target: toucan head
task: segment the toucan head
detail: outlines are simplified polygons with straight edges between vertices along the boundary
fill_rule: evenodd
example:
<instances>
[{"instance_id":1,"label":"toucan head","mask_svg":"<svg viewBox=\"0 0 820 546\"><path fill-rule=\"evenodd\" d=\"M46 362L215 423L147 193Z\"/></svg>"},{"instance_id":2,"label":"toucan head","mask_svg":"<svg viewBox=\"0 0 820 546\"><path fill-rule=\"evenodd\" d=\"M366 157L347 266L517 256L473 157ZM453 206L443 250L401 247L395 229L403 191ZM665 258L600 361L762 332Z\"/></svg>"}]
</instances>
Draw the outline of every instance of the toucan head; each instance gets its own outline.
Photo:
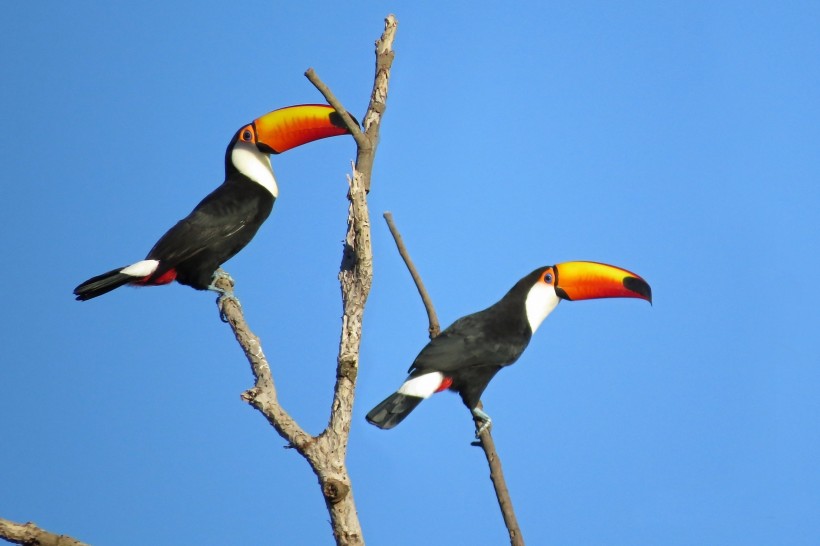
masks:
<instances>
[{"instance_id":1,"label":"toucan head","mask_svg":"<svg viewBox=\"0 0 820 546\"><path fill-rule=\"evenodd\" d=\"M573 301L577 300L607 298L639 298L651 302L651 288L643 278L627 270L614 266L595 262L581 261L574 261L541 268L529 275L536 275L535 285L530 284L525 300L526 314L533 333L541 323L552 311L562 299ZM521 280L529 279L532 283L532 277L528 276Z\"/></svg>"},{"instance_id":2,"label":"toucan head","mask_svg":"<svg viewBox=\"0 0 820 546\"><path fill-rule=\"evenodd\" d=\"M304 144L320 139L349 133L339 113L329 105L310 104L286 107L266 114L239 129L232 140L226 152L226 176L238 172L269 190L275 199L278 195L278 189L271 165L269 155L278 154Z\"/></svg>"}]
</instances>

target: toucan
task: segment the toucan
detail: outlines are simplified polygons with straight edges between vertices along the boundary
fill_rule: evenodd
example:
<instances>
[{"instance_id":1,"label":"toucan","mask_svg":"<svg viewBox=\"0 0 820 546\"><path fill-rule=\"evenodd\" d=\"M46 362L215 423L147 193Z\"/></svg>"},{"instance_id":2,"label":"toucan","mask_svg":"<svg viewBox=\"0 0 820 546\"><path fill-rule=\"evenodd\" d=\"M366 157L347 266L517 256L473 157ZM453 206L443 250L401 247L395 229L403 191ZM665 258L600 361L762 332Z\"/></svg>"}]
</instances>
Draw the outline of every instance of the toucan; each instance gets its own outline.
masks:
<instances>
[{"instance_id":1,"label":"toucan","mask_svg":"<svg viewBox=\"0 0 820 546\"><path fill-rule=\"evenodd\" d=\"M74 289L76 299L82 301L91 299L127 284L139 286L168 284L175 280L194 289L222 292L214 283L221 265L235 255L249 243L268 216L278 195L278 189L269 156L320 139L349 133L338 113L329 105L308 104L288 107L269 112L239 129L230 141L225 154L225 181L198 204L189 215L182 219L161 237L143 260L124 267L117 268L87 280Z\"/></svg>"},{"instance_id":2,"label":"toucan","mask_svg":"<svg viewBox=\"0 0 820 546\"><path fill-rule=\"evenodd\" d=\"M476 437L492 424L490 417L478 406L482 393L499 370L517 361L528 345L533 334L561 300L579 300L603 298L638 298L651 302L651 288L643 278L622 268L596 262L573 261L538 268L519 280L498 302L484 310L460 318L434 338L422 349L408 370L409 376L398 390L373 408L366 416L367 421L381 429L390 429L398 424L425 399L436 393L447 389L457 392L480 424Z\"/></svg>"}]
</instances>

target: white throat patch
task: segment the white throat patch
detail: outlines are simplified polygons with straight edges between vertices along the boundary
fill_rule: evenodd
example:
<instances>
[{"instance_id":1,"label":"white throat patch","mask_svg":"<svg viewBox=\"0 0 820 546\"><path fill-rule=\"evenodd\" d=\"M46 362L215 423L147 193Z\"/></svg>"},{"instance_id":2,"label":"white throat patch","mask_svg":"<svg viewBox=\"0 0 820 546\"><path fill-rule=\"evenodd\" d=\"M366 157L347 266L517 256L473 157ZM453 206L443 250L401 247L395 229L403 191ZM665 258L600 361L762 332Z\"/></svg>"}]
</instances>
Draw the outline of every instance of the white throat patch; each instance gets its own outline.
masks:
<instances>
[{"instance_id":1,"label":"white throat patch","mask_svg":"<svg viewBox=\"0 0 820 546\"><path fill-rule=\"evenodd\" d=\"M234 165L240 172L265 188L272 194L274 198L278 198L278 189L268 154L259 151L255 144L237 141L231 153L231 159Z\"/></svg>"},{"instance_id":2,"label":"white throat patch","mask_svg":"<svg viewBox=\"0 0 820 546\"><path fill-rule=\"evenodd\" d=\"M527 295L525 302L527 318L533 335L545 318L553 311L560 301L553 286L538 281L530 290Z\"/></svg>"}]
</instances>

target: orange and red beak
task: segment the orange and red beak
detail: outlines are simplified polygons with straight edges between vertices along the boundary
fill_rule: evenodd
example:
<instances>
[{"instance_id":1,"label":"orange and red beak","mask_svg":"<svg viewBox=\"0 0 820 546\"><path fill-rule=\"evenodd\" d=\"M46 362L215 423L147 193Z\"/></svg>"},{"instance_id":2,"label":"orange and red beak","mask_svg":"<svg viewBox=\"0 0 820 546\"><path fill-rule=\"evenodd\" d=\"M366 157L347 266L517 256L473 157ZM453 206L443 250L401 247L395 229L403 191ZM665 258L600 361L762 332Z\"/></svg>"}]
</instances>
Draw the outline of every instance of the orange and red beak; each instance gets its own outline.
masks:
<instances>
[{"instance_id":1,"label":"orange and red beak","mask_svg":"<svg viewBox=\"0 0 820 546\"><path fill-rule=\"evenodd\" d=\"M555 289L558 296L568 300L578 300L604 298L638 298L652 302L651 288L645 280L636 274L624 269L614 266L595 262L576 261L562 263L554 266L555 274Z\"/></svg>"},{"instance_id":2,"label":"orange and red beak","mask_svg":"<svg viewBox=\"0 0 820 546\"><path fill-rule=\"evenodd\" d=\"M248 130L260 151L270 154L278 154L298 146L320 139L349 133L340 115L329 105L310 104L292 106L276 110L259 117L251 124L240 130L238 138L245 140Z\"/></svg>"}]
</instances>

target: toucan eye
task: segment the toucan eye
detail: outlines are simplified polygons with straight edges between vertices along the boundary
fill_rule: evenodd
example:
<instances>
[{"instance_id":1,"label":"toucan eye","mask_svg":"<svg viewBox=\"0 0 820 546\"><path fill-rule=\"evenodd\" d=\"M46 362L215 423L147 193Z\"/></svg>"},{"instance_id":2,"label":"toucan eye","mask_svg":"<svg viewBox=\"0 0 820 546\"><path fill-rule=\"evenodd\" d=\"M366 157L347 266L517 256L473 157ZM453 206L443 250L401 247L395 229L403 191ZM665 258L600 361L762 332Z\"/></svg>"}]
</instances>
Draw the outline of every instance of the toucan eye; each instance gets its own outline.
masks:
<instances>
[{"instance_id":1,"label":"toucan eye","mask_svg":"<svg viewBox=\"0 0 820 546\"><path fill-rule=\"evenodd\" d=\"M242 136L242 140L247 142L252 140L252 133L250 129L247 129L243 131Z\"/></svg>"},{"instance_id":2,"label":"toucan eye","mask_svg":"<svg viewBox=\"0 0 820 546\"><path fill-rule=\"evenodd\" d=\"M543 278L545 283L551 283L553 279L553 278L552 274L548 272L548 273L545 274Z\"/></svg>"}]
</instances>

